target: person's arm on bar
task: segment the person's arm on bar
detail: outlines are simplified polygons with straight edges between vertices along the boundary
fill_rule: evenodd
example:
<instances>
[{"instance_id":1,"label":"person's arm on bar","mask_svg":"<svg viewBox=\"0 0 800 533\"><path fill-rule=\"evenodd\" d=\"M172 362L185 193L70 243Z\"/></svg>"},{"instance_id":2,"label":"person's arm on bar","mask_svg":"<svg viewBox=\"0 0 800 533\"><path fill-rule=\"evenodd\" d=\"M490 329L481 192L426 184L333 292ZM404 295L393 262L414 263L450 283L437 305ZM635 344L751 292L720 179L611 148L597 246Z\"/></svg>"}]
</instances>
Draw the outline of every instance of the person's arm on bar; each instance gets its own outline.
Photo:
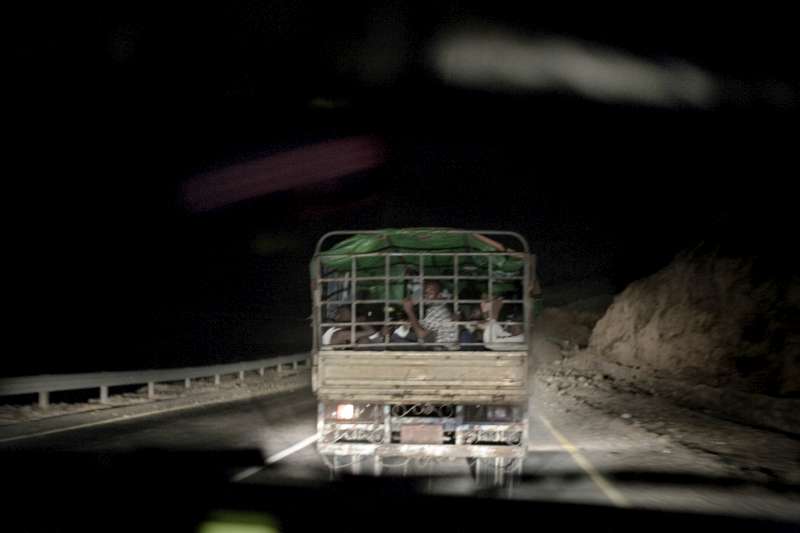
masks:
<instances>
[{"instance_id":1,"label":"person's arm on bar","mask_svg":"<svg viewBox=\"0 0 800 533\"><path fill-rule=\"evenodd\" d=\"M403 308L411 326L414 330L418 339L425 339L431 332L423 327L418 320L414 308L414 302L410 299L406 298L403 302Z\"/></svg>"}]
</instances>

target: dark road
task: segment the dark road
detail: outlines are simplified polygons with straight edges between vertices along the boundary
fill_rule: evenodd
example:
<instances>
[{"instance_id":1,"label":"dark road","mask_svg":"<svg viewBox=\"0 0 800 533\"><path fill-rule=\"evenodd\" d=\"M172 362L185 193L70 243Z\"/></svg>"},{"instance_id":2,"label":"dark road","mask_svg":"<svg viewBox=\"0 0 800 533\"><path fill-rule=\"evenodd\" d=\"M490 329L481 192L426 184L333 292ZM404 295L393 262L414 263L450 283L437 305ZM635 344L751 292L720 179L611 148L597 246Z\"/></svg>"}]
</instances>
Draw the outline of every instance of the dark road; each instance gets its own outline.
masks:
<instances>
[{"instance_id":1,"label":"dark road","mask_svg":"<svg viewBox=\"0 0 800 533\"><path fill-rule=\"evenodd\" d=\"M706 454L669 443L650 432L587 412L554 409L547 398L536 398L536 411L531 417L531 438L521 482L505 493L506 497L551 501L592 503L604 505L776 517L797 520L800 516L797 494L771 492L763 487L740 484L715 484L721 473L719 465ZM314 447L316 428L316 400L308 389L298 391L168 413L5 443L0 448L5 454L14 450L109 453L148 449L162 449L172 451L208 451L261 450L266 466L255 465L232 472L231 478L244 483L256 483L277 479L326 480L331 474ZM475 490L463 460L421 464L412 462L404 465L386 460L386 473L426 476L430 490L445 493L465 494ZM693 482L687 483L681 472L691 472Z\"/></svg>"}]
</instances>

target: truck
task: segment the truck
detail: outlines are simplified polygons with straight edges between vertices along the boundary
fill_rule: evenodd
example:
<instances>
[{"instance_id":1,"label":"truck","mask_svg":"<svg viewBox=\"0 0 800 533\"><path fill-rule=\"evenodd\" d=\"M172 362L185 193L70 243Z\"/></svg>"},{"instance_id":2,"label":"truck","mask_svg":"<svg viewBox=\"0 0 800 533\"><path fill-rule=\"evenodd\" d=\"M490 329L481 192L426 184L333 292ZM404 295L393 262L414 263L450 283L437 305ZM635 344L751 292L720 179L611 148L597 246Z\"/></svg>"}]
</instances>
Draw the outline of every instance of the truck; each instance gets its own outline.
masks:
<instances>
[{"instance_id":1,"label":"truck","mask_svg":"<svg viewBox=\"0 0 800 533\"><path fill-rule=\"evenodd\" d=\"M407 228L330 232L319 239L310 265L312 301L312 388L318 401L317 450L332 472L384 474L389 467L408 469L409 462L466 461L475 480L496 485L510 485L521 471L528 444L528 362L531 355L530 330L535 279L535 256L530 253L527 241L519 233L504 231L481 231L444 228ZM446 328L437 331L431 317L444 309Z\"/></svg>"}]
</instances>

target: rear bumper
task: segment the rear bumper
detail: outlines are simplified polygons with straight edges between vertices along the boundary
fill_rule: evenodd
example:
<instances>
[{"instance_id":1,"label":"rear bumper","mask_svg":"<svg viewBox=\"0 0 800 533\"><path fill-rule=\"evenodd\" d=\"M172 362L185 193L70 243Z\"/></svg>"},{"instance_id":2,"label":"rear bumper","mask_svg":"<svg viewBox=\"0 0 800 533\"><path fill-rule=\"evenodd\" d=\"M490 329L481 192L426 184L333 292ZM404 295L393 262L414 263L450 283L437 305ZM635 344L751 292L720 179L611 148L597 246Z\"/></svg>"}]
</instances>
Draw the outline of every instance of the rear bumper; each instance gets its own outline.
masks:
<instances>
[{"instance_id":1,"label":"rear bumper","mask_svg":"<svg viewBox=\"0 0 800 533\"><path fill-rule=\"evenodd\" d=\"M317 449L321 455L369 455L387 457L432 457L455 458L488 458L492 457L511 458L520 458L526 455L526 447L522 445L516 446L470 445L439 445L417 444L372 444L350 443L328 443L318 442Z\"/></svg>"}]
</instances>

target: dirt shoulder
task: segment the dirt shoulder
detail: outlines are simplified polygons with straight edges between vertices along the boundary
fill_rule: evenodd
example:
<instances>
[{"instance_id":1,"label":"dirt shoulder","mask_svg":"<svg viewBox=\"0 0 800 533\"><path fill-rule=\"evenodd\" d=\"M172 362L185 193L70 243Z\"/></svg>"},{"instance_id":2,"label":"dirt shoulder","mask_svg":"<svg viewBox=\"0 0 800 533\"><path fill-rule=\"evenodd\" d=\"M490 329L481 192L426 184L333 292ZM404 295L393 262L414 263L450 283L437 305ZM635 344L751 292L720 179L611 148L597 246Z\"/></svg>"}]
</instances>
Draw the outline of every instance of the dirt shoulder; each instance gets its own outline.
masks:
<instances>
[{"instance_id":1,"label":"dirt shoulder","mask_svg":"<svg viewBox=\"0 0 800 533\"><path fill-rule=\"evenodd\" d=\"M661 442L666 453L678 445L710 460L717 465L717 474L767 485L800 487L800 439L796 436L726 420L712 412L682 407L673 398L661 396L657 391L643 389L640 382L625 380L587 364L580 357L542 366L532 374L534 394L537 402L550 405L562 414L566 410L579 418L584 417L589 425L596 424L598 417L611 421L622 429L629 428L647 432L655 440ZM573 424L581 424L581 420L574 420Z\"/></svg>"},{"instance_id":2,"label":"dirt shoulder","mask_svg":"<svg viewBox=\"0 0 800 533\"><path fill-rule=\"evenodd\" d=\"M604 358L587 347L590 333L614 299L609 287L595 282L583 287L564 286L553 299L554 306L545 308L533 325L533 360L531 366L532 387L535 404L572 427L594 428L599 439L609 435L615 430L627 434L635 431L639 439L654 442L652 453L670 455L678 448L693 452L687 455L687 470L692 472L711 466L714 474L765 484L800 486L800 399L780 398L677 380L672 376L662 375L645 366L626 365ZM701 468L698 463L700 456L707 463Z\"/></svg>"}]
</instances>

